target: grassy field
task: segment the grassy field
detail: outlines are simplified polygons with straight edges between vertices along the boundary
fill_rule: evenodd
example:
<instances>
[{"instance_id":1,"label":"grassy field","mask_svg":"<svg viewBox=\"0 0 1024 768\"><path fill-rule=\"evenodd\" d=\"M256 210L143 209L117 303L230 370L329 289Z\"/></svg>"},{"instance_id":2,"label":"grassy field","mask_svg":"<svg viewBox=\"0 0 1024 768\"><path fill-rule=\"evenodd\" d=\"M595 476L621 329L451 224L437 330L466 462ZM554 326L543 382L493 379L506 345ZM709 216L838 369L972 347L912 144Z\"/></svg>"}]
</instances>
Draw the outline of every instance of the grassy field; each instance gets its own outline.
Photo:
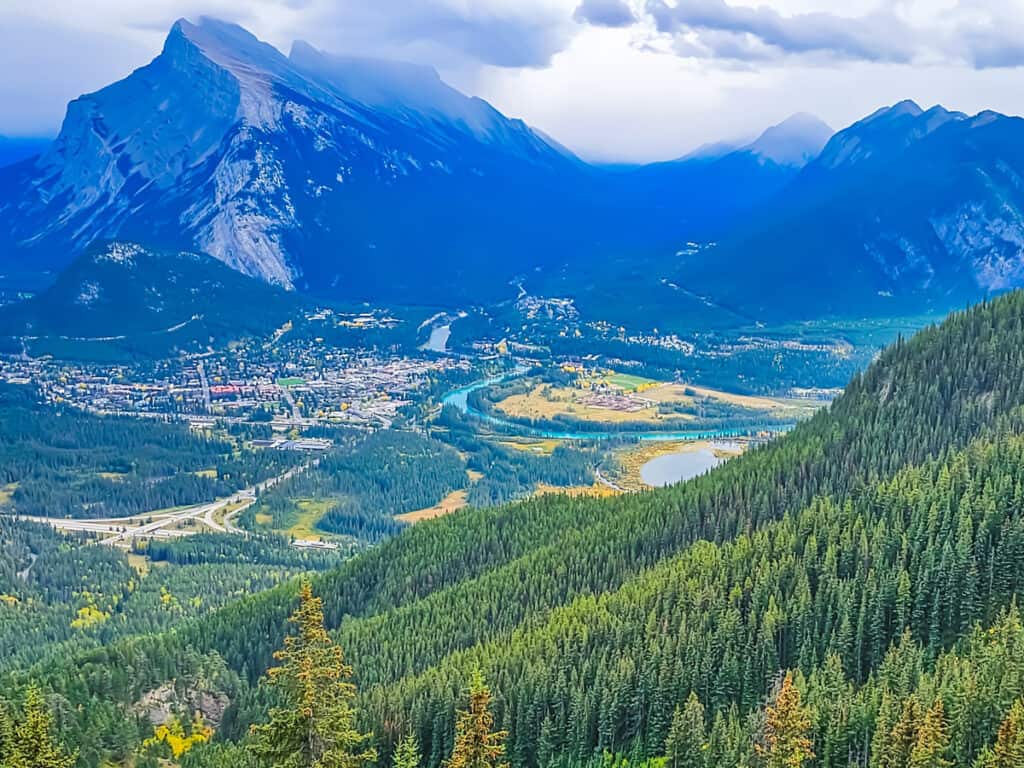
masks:
<instances>
[{"instance_id":1,"label":"grassy field","mask_svg":"<svg viewBox=\"0 0 1024 768\"><path fill-rule=\"evenodd\" d=\"M509 417L536 420L550 420L560 416L567 416L577 419L602 423L652 422L664 420L653 406L643 407L637 410L620 410L590 405L584 401L592 394L589 390L573 387L564 387L545 384L539 384L525 394L511 396L495 404L496 410Z\"/></svg>"},{"instance_id":2,"label":"grassy field","mask_svg":"<svg viewBox=\"0 0 1024 768\"><path fill-rule=\"evenodd\" d=\"M296 502L298 511L293 523L284 533L289 536L300 539L321 540L323 534L315 528L316 524L335 502L329 499L301 499Z\"/></svg>"},{"instance_id":3,"label":"grassy field","mask_svg":"<svg viewBox=\"0 0 1024 768\"><path fill-rule=\"evenodd\" d=\"M18 486L18 482L13 482L0 487L0 506L9 506L12 497Z\"/></svg>"},{"instance_id":4,"label":"grassy field","mask_svg":"<svg viewBox=\"0 0 1024 768\"><path fill-rule=\"evenodd\" d=\"M741 409L763 411L781 411L790 410L794 411L813 410L814 405L807 402L760 396L749 396L688 384L673 384L665 383L643 391L643 397L659 402L692 404L703 399L729 404Z\"/></svg>"},{"instance_id":5,"label":"grassy field","mask_svg":"<svg viewBox=\"0 0 1024 768\"><path fill-rule=\"evenodd\" d=\"M615 373L604 378L609 384L626 392L633 392L646 385L657 384L655 380L630 374L619 373Z\"/></svg>"},{"instance_id":6,"label":"grassy field","mask_svg":"<svg viewBox=\"0 0 1024 768\"><path fill-rule=\"evenodd\" d=\"M516 450L541 454L545 455L549 455L563 442L556 439L540 439L525 437L512 437L514 438L503 439L498 441L500 445Z\"/></svg>"},{"instance_id":7,"label":"grassy field","mask_svg":"<svg viewBox=\"0 0 1024 768\"><path fill-rule=\"evenodd\" d=\"M539 382L528 393L509 396L495 404L496 410L512 419L551 420L560 416L607 424L638 423L657 423L667 421L691 421L698 418L692 414L660 414L658 408L661 404L682 407L697 407L701 401L727 405L741 411L771 412L773 416L799 418L811 414L818 404L805 401L742 395L690 384L660 383L639 377L618 374L602 379L620 391L601 394L579 386L558 386ZM621 390L620 383L629 387L642 390L635 394ZM526 444L520 443L509 447L521 447ZM535 450L532 444L526 449Z\"/></svg>"},{"instance_id":8,"label":"grassy field","mask_svg":"<svg viewBox=\"0 0 1024 768\"><path fill-rule=\"evenodd\" d=\"M467 489L461 489L452 492L433 506L396 515L395 519L411 524L443 516L467 506ZM467 468L466 473L469 484L474 483L482 478L484 474Z\"/></svg>"},{"instance_id":9,"label":"grassy field","mask_svg":"<svg viewBox=\"0 0 1024 768\"><path fill-rule=\"evenodd\" d=\"M329 499L313 499L308 498L295 500L296 511L289 515L289 525L285 528L275 529L278 533L298 539L313 540L318 541L324 539L326 535L315 527L317 523L336 501ZM256 513L255 518L256 523L261 527L268 528L272 525L273 519L271 515L264 513Z\"/></svg>"},{"instance_id":10,"label":"grassy field","mask_svg":"<svg viewBox=\"0 0 1024 768\"><path fill-rule=\"evenodd\" d=\"M434 506L397 515L395 519L411 524L443 516L462 508L467 505L467 493L464 489L451 492Z\"/></svg>"}]
</instances>

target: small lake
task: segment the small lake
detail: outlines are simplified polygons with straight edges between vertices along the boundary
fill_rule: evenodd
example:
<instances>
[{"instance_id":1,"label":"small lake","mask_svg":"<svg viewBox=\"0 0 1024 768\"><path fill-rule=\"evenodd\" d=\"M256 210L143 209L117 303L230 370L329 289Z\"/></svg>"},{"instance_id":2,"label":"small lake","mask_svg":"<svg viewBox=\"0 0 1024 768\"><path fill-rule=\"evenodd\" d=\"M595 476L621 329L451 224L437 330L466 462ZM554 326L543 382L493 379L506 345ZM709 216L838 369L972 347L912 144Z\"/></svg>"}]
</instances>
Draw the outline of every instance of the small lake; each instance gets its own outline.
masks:
<instances>
[{"instance_id":1,"label":"small lake","mask_svg":"<svg viewBox=\"0 0 1024 768\"><path fill-rule=\"evenodd\" d=\"M447 344L451 334L451 330L450 325L443 325L432 329L428 340L423 347L423 349L435 352L442 353L446 352Z\"/></svg>"},{"instance_id":2,"label":"small lake","mask_svg":"<svg viewBox=\"0 0 1024 768\"><path fill-rule=\"evenodd\" d=\"M700 475L720 464L725 460L715 455L711 448L704 448L696 451L686 451L659 456L643 464L640 469L640 475L643 482L649 486L661 487L690 479Z\"/></svg>"}]
</instances>

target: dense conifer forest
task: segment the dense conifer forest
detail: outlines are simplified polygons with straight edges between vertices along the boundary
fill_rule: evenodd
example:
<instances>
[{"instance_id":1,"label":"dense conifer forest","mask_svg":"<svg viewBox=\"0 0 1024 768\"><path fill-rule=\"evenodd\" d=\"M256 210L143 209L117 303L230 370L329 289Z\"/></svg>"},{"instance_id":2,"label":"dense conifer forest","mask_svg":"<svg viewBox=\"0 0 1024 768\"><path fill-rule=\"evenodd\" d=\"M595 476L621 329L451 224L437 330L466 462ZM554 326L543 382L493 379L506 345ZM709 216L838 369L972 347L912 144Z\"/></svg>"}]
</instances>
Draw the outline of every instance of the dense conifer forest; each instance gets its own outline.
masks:
<instances>
[{"instance_id":1,"label":"dense conifer forest","mask_svg":"<svg viewBox=\"0 0 1024 768\"><path fill-rule=\"evenodd\" d=\"M628 766L715 767L1005 768L1021 765L1024 743L1024 630L1018 602L1024 581L1024 293L1014 293L963 312L888 349L831 406L783 437L678 487L605 499L547 496L420 523L301 585L294 579L178 624L39 660L28 657L7 665L2 681L15 731L41 694L59 716L50 730L83 767L171 759L186 767L392 764L406 768ZM180 736L191 748L169 758L141 746L155 735L138 702L174 680ZM225 702L210 736L189 710L196 688ZM315 753L288 746L315 743Z\"/></svg>"},{"instance_id":2,"label":"dense conifer forest","mask_svg":"<svg viewBox=\"0 0 1024 768\"><path fill-rule=\"evenodd\" d=\"M300 460L289 452L243 451L235 442L207 433L192 432L185 423L114 416L96 416L68 406L51 407L40 401L40 393L31 386L0 384L0 484L3 488L3 510L29 516L92 518L122 517L154 510L213 500L280 473Z\"/></svg>"}]
</instances>

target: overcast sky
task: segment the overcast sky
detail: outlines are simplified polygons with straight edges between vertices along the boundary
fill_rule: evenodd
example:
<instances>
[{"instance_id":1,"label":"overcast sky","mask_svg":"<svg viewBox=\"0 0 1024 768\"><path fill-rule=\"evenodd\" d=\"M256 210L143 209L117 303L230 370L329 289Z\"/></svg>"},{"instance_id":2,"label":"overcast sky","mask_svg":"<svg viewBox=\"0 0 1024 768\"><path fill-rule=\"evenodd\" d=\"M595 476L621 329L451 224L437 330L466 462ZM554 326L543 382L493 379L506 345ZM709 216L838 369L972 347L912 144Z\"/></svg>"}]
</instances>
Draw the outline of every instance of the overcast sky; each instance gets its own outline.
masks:
<instances>
[{"instance_id":1,"label":"overcast sky","mask_svg":"<svg viewBox=\"0 0 1024 768\"><path fill-rule=\"evenodd\" d=\"M797 111L813 112L838 129L883 105L911 97L926 107L936 103L969 112L990 108L1013 114L1024 114L1024 0L390 0L0 0L0 135L55 135L68 100L118 79L154 57L175 18L208 15L236 21L286 52L293 39L304 39L326 50L399 58L435 65L449 82L538 127L588 159L637 161L676 157L704 142L753 134Z\"/></svg>"}]
</instances>

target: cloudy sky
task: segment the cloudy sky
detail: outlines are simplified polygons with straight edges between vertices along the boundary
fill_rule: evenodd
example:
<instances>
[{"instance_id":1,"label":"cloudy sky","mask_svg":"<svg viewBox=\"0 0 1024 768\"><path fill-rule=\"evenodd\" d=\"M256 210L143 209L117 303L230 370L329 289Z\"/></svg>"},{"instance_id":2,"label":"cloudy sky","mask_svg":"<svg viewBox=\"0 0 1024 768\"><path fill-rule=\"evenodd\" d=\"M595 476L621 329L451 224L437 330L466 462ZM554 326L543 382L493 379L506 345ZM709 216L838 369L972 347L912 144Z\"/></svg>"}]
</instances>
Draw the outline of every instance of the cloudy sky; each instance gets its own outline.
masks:
<instances>
[{"instance_id":1,"label":"cloudy sky","mask_svg":"<svg viewBox=\"0 0 1024 768\"><path fill-rule=\"evenodd\" d=\"M0 135L56 134L67 100L119 78L153 58L175 18L208 15L236 21L286 52L293 39L304 39L323 49L412 60L436 66L447 80L464 91L484 97L508 114L522 117L589 159L637 161L675 157L707 141L747 136L800 110L814 113L839 128L882 105L912 97L926 107L936 103L970 112L988 108L1024 115L1024 0L531 0L84 0L0 0Z\"/></svg>"}]
</instances>

